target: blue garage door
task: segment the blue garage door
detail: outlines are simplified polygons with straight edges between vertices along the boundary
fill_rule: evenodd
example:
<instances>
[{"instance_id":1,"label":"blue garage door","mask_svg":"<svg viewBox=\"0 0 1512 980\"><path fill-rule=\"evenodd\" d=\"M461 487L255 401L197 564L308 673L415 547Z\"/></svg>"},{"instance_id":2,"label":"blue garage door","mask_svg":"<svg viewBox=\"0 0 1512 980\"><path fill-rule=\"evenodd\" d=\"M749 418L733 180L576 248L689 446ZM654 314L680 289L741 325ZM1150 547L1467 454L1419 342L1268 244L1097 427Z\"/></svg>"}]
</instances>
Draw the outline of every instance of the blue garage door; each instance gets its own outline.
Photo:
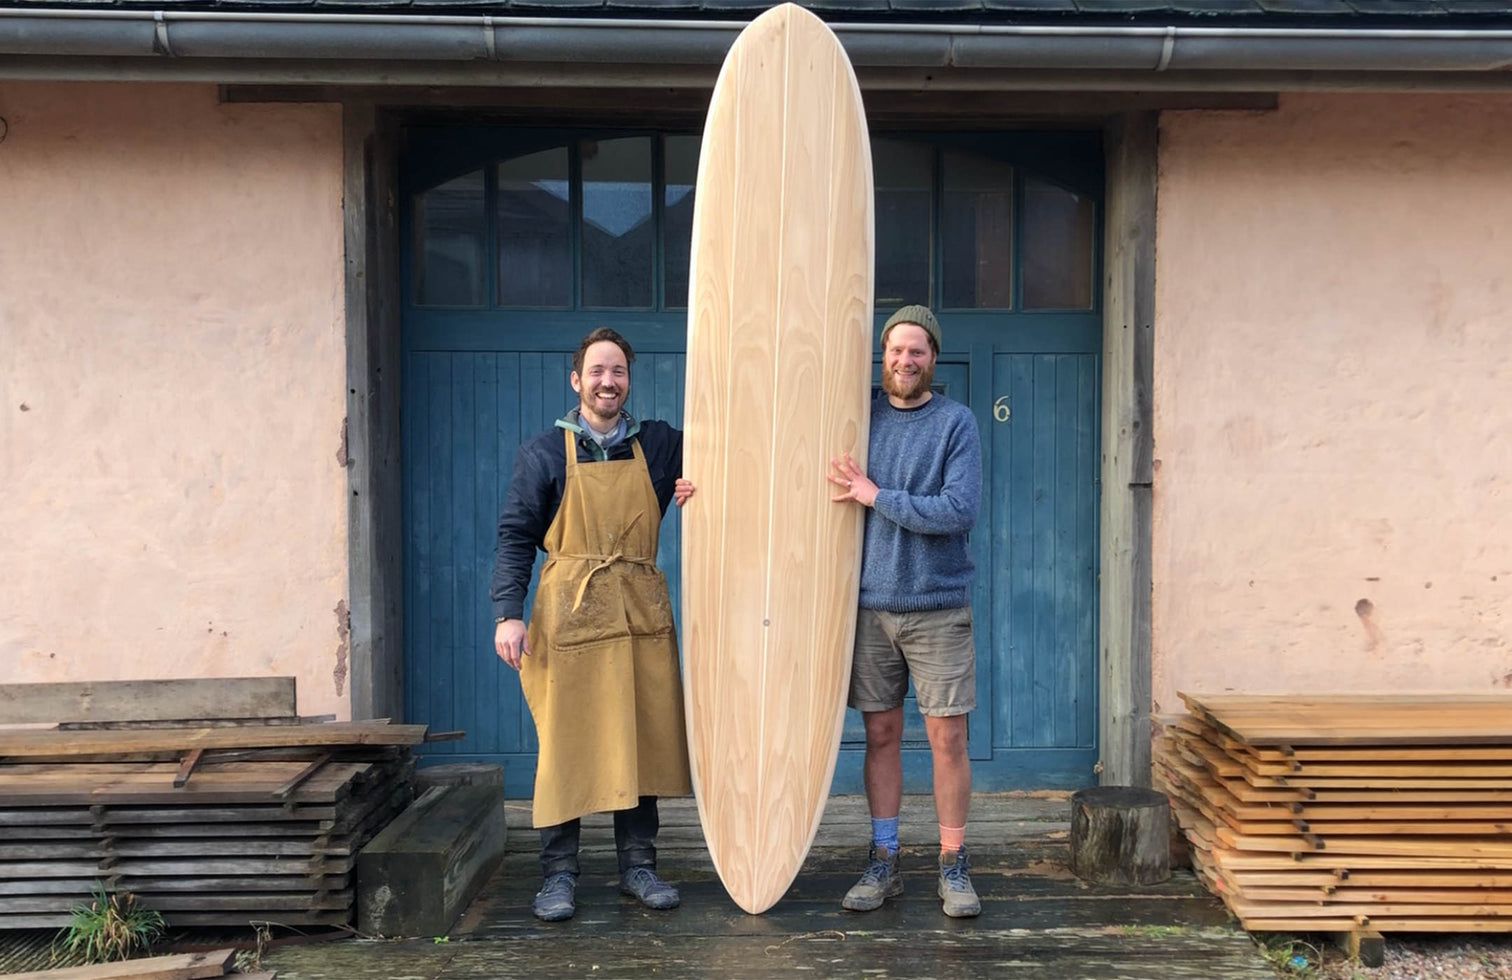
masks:
<instances>
[{"instance_id":1,"label":"blue garage door","mask_svg":"<svg viewBox=\"0 0 1512 980\"><path fill-rule=\"evenodd\" d=\"M629 409L642 418L681 419L687 270L698 139L692 134L473 127L410 129L401 167L406 720L468 733L465 739L426 746L427 761L500 761L510 796L530 795L536 743L516 677L493 653L488 587L497 515L516 448L576 403L568 381L571 351L586 331L605 324L625 334L637 351ZM1101 154L1095 134L1026 133L878 137L873 140L877 193L877 322L903 303L927 302L939 311L945 337L935 386L976 411L983 441L985 507L972 537L977 566L978 707L969 724L975 783L981 789L1084 785L1096 757L1095 630ZM928 752L921 720L910 710L905 735L905 782L909 792L929 790ZM852 711L835 783L836 792L860 792L861 725ZM661 557L677 609L679 525L674 507L663 527Z\"/></svg>"}]
</instances>

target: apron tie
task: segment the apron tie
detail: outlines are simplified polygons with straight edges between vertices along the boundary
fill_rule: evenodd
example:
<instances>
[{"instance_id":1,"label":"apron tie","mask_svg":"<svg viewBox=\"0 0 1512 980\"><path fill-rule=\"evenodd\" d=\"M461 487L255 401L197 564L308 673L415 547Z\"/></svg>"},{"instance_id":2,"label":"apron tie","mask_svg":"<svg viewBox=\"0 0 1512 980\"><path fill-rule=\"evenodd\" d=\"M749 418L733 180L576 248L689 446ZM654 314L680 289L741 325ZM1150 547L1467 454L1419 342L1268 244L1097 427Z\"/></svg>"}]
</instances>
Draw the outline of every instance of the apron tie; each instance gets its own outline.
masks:
<instances>
[{"instance_id":1,"label":"apron tie","mask_svg":"<svg viewBox=\"0 0 1512 980\"><path fill-rule=\"evenodd\" d=\"M572 608L574 612L578 610L584 598L589 582L594 574L611 566L618 562L624 562L654 567L655 558L635 557L626 556L621 550L611 555L606 556L563 553L553 557L582 560L598 560L597 564L586 573L580 582Z\"/></svg>"},{"instance_id":2,"label":"apron tie","mask_svg":"<svg viewBox=\"0 0 1512 980\"><path fill-rule=\"evenodd\" d=\"M573 613L578 610L585 595L587 586L594 574L611 566L617 562L624 561L644 565L654 565L654 557L626 557L622 548L610 556L561 553L558 557L585 560L598 560L599 564L589 570L580 582L572 608ZM643 512L637 512L620 532L619 536L622 542L628 533L641 519Z\"/></svg>"}]
</instances>

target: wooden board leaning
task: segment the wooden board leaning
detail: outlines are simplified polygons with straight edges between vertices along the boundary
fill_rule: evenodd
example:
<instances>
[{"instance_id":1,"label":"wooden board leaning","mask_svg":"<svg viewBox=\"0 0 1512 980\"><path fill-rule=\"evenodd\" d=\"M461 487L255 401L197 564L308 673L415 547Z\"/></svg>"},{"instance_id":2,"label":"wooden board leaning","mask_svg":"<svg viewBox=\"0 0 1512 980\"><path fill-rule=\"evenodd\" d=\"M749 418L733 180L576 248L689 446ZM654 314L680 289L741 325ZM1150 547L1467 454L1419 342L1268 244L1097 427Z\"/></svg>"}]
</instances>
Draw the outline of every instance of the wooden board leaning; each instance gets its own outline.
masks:
<instances>
[{"instance_id":1,"label":"wooden board leaning","mask_svg":"<svg viewBox=\"0 0 1512 980\"><path fill-rule=\"evenodd\" d=\"M776 903L794 879L818 828L837 757L854 631L862 524L861 508L832 504L826 476L829 459L845 451L865 462L871 373L873 225L870 151L860 95L850 64L834 35L814 16L788 3L752 21L732 47L716 84L705 127L694 214L685 402L684 473L699 490L683 511L682 584L685 689L693 779L701 820L715 867L731 896L747 912L758 913Z\"/></svg>"}]
</instances>

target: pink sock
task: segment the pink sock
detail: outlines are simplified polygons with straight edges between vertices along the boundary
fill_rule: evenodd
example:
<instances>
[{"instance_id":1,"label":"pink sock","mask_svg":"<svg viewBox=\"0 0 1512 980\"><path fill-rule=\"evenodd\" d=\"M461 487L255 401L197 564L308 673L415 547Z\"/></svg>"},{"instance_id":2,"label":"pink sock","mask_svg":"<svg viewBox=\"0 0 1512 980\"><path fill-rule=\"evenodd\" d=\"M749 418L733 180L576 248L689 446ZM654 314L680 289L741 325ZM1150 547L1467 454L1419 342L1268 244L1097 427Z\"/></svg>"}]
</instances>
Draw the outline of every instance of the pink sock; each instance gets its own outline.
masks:
<instances>
[{"instance_id":1,"label":"pink sock","mask_svg":"<svg viewBox=\"0 0 1512 980\"><path fill-rule=\"evenodd\" d=\"M943 825L939 825L940 844L942 853L956 854L963 845L965 828L964 826L956 828L948 828Z\"/></svg>"}]
</instances>

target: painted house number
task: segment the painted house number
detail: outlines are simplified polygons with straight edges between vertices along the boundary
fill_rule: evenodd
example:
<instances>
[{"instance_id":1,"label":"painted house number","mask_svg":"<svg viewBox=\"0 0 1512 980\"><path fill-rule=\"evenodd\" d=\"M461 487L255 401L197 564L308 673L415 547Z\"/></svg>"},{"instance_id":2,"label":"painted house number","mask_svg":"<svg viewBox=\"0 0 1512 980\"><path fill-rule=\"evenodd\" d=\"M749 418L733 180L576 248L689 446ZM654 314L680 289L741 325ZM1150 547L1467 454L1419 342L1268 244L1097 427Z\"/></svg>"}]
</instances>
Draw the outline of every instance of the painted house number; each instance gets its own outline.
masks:
<instances>
[{"instance_id":1,"label":"painted house number","mask_svg":"<svg viewBox=\"0 0 1512 980\"><path fill-rule=\"evenodd\" d=\"M1001 395L993 402L993 416L996 421L1000 423L1009 421L1011 411L1008 403L1009 395Z\"/></svg>"}]
</instances>

